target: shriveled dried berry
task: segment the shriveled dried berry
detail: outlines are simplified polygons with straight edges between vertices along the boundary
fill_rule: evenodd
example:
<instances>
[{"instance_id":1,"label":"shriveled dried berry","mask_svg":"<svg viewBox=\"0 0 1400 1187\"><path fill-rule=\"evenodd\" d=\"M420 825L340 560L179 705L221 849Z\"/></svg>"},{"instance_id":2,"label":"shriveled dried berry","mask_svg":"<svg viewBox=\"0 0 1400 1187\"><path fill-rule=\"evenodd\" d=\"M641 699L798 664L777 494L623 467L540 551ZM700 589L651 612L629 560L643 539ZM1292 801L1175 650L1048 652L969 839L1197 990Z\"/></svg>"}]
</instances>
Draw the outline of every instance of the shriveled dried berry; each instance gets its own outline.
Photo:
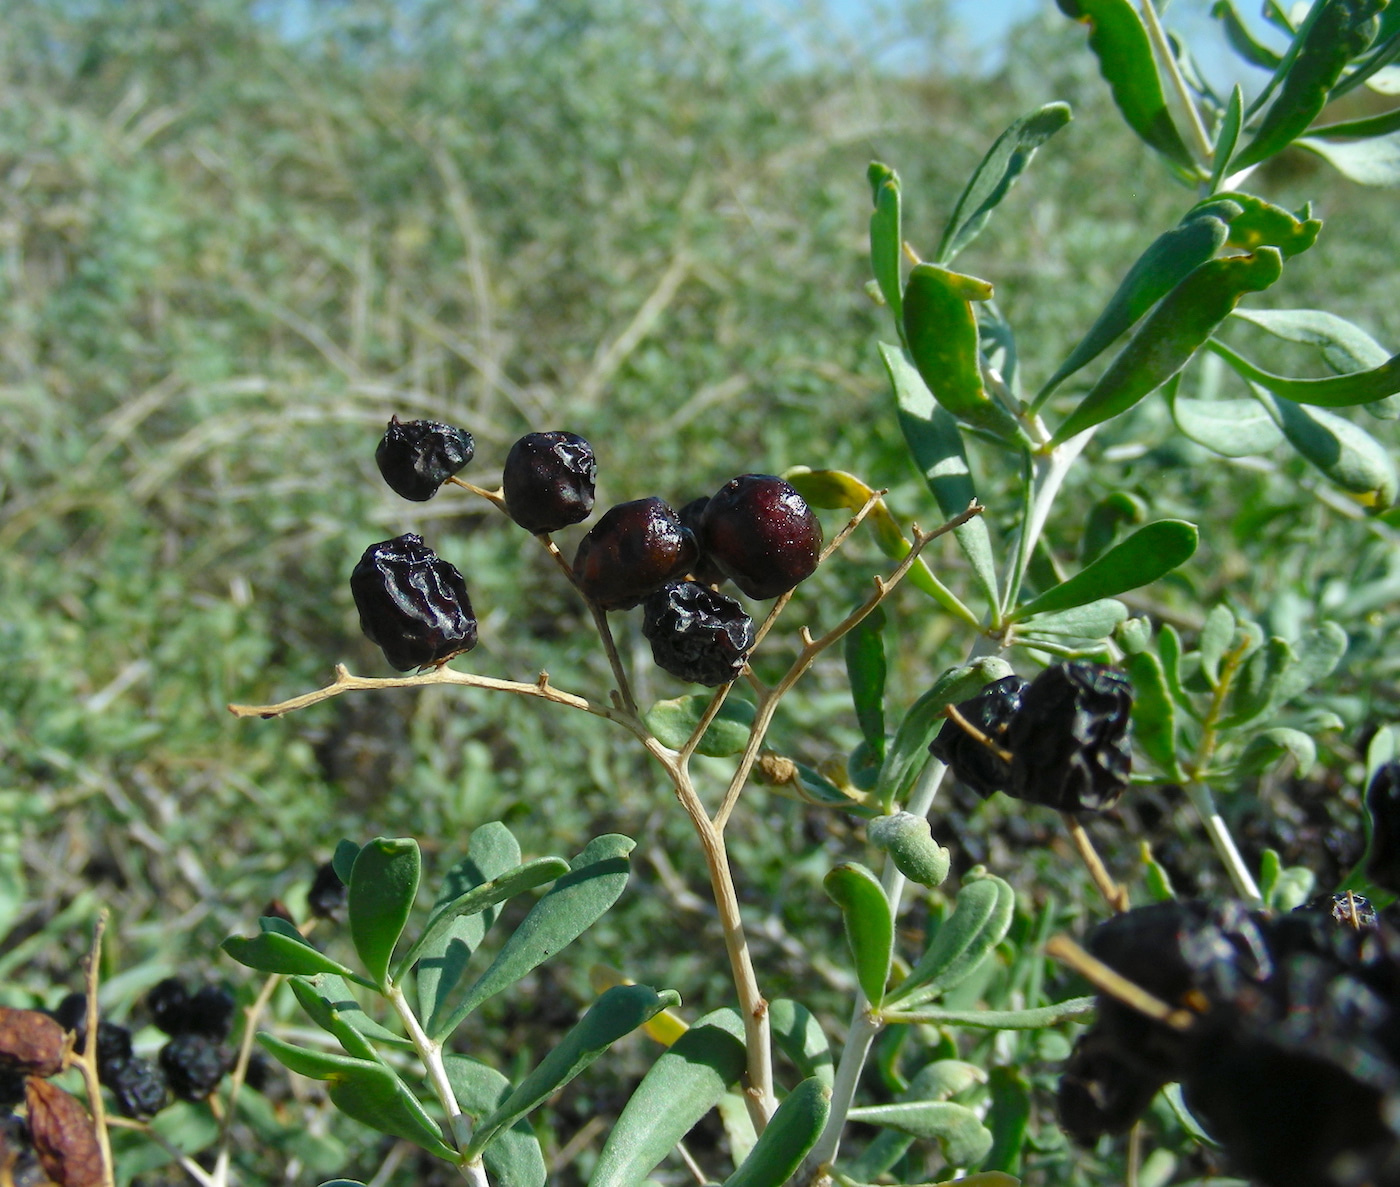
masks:
<instances>
[{"instance_id":1,"label":"shriveled dried berry","mask_svg":"<svg viewBox=\"0 0 1400 1187\"><path fill-rule=\"evenodd\" d=\"M1339 925L1356 929L1373 928L1380 922L1378 912L1370 900L1348 891L1323 895L1296 909L1298 911L1318 911Z\"/></svg>"},{"instance_id":2,"label":"shriveled dried berry","mask_svg":"<svg viewBox=\"0 0 1400 1187\"><path fill-rule=\"evenodd\" d=\"M1085 1146L1093 1146L1102 1135L1126 1133L1146 1109L1167 1078L1125 1062L1116 1045L1103 1034L1090 1030L1078 1039L1064 1068L1057 1093L1056 1107L1060 1125L1075 1141Z\"/></svg>"},{"instance_id":3,"label":"shriveled dried berry","mask_svg":"<svg viewBox=\"0 0 1400 1187\"><path fill-rule=\"evenodd\" d=\"M977 738L952 717L945 723L929 748L933 755L948 765L958 780L984 798L1011 787L1011 765L998 751L1005 749L1007 729L1020 708L1027 681L1013 674L991 683L975 696L954 706L960 717L983 735L987 741Z\"/></svg>"},{"instance_id":4,"label":"shriveled dried berry","mask_svg":"<svg viewBox=\"0 0 1400 1187\"><path fill-rule=\"evenodd\" d=\"M328 919L336 918L343 911L349 891L330 861L319 866L307 895L307 904L311 914L317 918Z\"/></svg>"},{"instance_id":5,"label":"shriveled dried berry","mask_svg":"<svg viewBox=\"0 0 1400 1187\"><path fill-rule=\"evenodd\" d=\"M462 576L450 563L442 560L415 534L411 533L369 546L351 575L351 587L363 632L373 642L380 646L389 664L400 671L440 664L476 646L477 624Z\"/></svg>"},{"instance_id":6,"label":"shriveled dried berry","mask_svg":"<svg viewBox=\"0 0 1400 1187\"><path fill-rule=\"evenodd\" d=\"M1132 695L1131 683L1120 670L1080 659L1051 666L1037 676L1022 696L1021 708L1012 721L1007 736L1007 748L1012 752L1010 793L1016 797L1066 812L1099 811L1114 805L1126 787L1131 770L1131 747L1128 734Z\"/></svg>"},{"instance_id":7,"label":"shriveled dried berry","mask_svg":"<svg viewBox=\"0 0 1400 1187\"><path fill-rule=\"evenodd\" d=\"M442 483L465 467L475 454L473 436L464 430L439 422L428 420L400 421L395 415L390 421L376 451L376 462L385 481L401 497L414 501L427 501L436 494Z\"/></svg>"},{"instance_id":8,"label":"shriveled dried berry","mask_svg":"<svg viewBox=\"0 0 1400 1187\"><path fill-rule=\"evenodd\" d=\"M149 990L146 996L146 1004L154 1025L168 1035L173 1035L188 1029L186 1018L189 1001L188 987L178 978L172 977L161 980Z\"/></svg>"},{"instance_id":9,"label":"shriveled dried berry","mask_svg":"<svg viewBox=\"0 0 1400 1187\"><path fill-rule=\"evenodd\" d=\"M585 439L571 432L557 430L529 434L515 442L507 456L502 472L502 491L508 514L518 525L535 534L550 533L586 519L594 505L597 468L593 449Z\"/></svg>"},{"instance_id":10,"label":"shriveled dried berry","mask_svg":"<svg viewBox=\"0 0 1400 1187\"><path fill-rule=\"evenodd\" d=\"M187 1010L186 1030L222 1041L231 1033L236 1002L232 993L223 984L211 983L202 986L190 997Z\"/></svg>"},{"instance_id":11,"label":"shriveled dried berry","mask_svg":"<svg viewBox=\"0 0 1400 1187\"><path fill-rule=\"evenodd\" d=\"M99 1077L104 1083L107 1070L118 1065L132 1055L132 1035L128 1028L99 1019L97 1038L97 1057ZM81 1054L85 1049L87 1029L86 1011L87 999L85 994L76 992L65 996L52 1014L61 1026L75 1033L74 1048Z\"/></svg>"},{"instance_id":12,"label":"shriveled dried berry","mask_svg":"<svg viewBox=\"0 0 1400 1187\"><path fill-rule=\"evenodd\" d=\"M731 480L710 498L701 518L701 550L749 597L764 600L784 594L816 571L823 539L819 520L797 490L779 476L747 473Z\"/></svg>"},{"instance_id":13,"label":"shriveled dried berry","mask_svg":"<svg viewBox=\"0 0 1400 1187\"><path fill-rule=\"evenodd\" d=\"M705 510L709 503L709 496L700 496L688 502L679 509L678 514L683 525L695 535L700 552L692 567L691 573L694 579L704 585L716 586L721 584L728 578L718 565L704 550L700 525Z\"/></svg>"},{"instance_id":14,"label":"shriveled dried berry","mask_svg":"<svg viewBox=\"0 0 1400 1187\"><path fill-rule=\"evenodd\" d=\"M656 664L679 679L713 687L734 681L743 672L755 635L754 623L738 602L692 580L670 584L644 600L643 634L650 642Z\"/></svg>"},{"instance_id":15,"label":"shriveled dried berry","mask_svg":"<svg viewBox=\"0 0 1400 1187\"><path fill-rule=\"evenodd\" d=\"M168 1091L163 1073L155 1064L143 1058L133 1056L111 1070L104 1083L112 1091L118 1111L124 1116L134 1118L148 1118L165 1107L168 1099Z\"/></svg>"},{"instance_id":16,"label":"shriveled dried berry","mask_svg":"<svg viewBox=\"0 0 1400 1187\"><path fill-rule=\"evenodd\" d=\"M626 610L638 605L645 597L689 571L699 553L694 536L681 523L675 511L664 500L654 497L617 504L609 510L580 542L573 565L575 576L585 595L604 610Z\"/></svg>"},{"instance_id":17,"label":"shriveled dried berry","mask_svg":"<svg viewBox=\"0 0 1400 1187\"><path fill-rule=\"evenodd\" d=\"M1365 874L1371 882L1390 891L1400 893L1400 761L1391 761L1379 767L1366 792L1365 807L1370 824L1370 841L1365 860Z\"/></svg>"},{"instance_id":18,"label":"shriveled dried berry","mask_svg":"<svg viewBox=\"0 0 1400 1187\"><path fill-rule=\"evenodd\" d=\"M45 1077L56 1074L61 1068L66 1030L54 1018L40 1011L0 1007L0 1066L10 1071L33 1074Z\"/></svg>"},{"instance_id":19,"label":"shriveled dried berry","mask_svg":"<svg viewBox=\"0 0 1400 1187\"><path fill-rule=\"evenodd\" d=\"M173 1037L159 1052L159 1062L172 1093L179 1099L190 1101L204 1100L213 1092L229 1065L228 1054L215 1039L195 1033L185 1033Z\"/></svg>"},{"instance_id":20,"label":"shriveled dried berry","mask_svg":"<svg viewBox=\"0 0 1400 1187\"><path fill-rule=\"evenodd\" d=\"M93 1121L78 1099L48 1081L30 1075L25 1084L28 1126L32 1143L42 1165L52 1181L60 1187L99 1187L104 1181L101 1153Z\"/></svg>"}]
</instances>

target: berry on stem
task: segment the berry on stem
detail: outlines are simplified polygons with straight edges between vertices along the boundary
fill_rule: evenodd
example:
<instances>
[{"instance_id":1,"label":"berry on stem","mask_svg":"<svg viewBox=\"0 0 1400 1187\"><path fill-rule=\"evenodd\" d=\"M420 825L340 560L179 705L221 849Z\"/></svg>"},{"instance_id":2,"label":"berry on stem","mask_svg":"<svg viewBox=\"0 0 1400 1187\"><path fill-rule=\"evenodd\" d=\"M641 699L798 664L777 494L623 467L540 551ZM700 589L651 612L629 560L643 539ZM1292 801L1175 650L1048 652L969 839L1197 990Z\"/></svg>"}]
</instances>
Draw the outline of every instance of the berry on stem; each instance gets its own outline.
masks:
<instances>
[{"instance_id":1,"label":"berry on stem","mask_svg":"<svg viewBox=\"0 0 1400 1187\"><path fill-rule=\"evenodd\" d=\"M779 476L747 473L731 480L710 498L701 516L699 533L702 552L748 596L760 600L773 598L789 591L814 572L818 564L823 538L819 520L798 491Z\"/></svg>"},{"instance_id":2,"label":"berry on stem","mask_svg":"<svg viewBox=\"0 0 1400 1187\"><path fill-rule=\"evenodd\" d=\"M400 671L441 664L476 645L477 624L462 576L453 566L437 557L418 535L411 533L369 546L351 575L351 587L364 635L380 646L389 664Z\"/></svg>"},{"instance_id":3,"label":"berry on stem","mask_svg":"<svg viewBox=\"0 0 1400 1187\"><path fill-rule=\"evenodd\" d=\"M401 421L393 415L376 450L376 461L386 484L404 499L422 502L431 499L446 480L465 467L475 454L473 436L464 430L439 422L428 420Z\"/></svg>"},{"instance_id":4,"label":"berry on stem","mask_svg":"<svg viewBox=\"0 0 1400 1187\"><path fill-rule=\"evenodd\" d=\"M679 679L712 687L732 682L742 674L756 633L753 622L737 601L692 580L669 585L644 599L643 634L651 644L656 664Z\"/></svg>"},{"instance_id":5,"label":"berry on stem","mask_svg":"<svg viewBox=\"0 0 1400 1187\"><path fill-rule=\"evenodd\" d=\"M637 605L647 596L690 570L699 553L693 534L683 526L675 510L660 498L653 497L618 504L610 509L580 542L573 565L575 577L585 595L604 610L627 610Z\"/></svg>"},{"instance_id":6,"label":"berry on stem","mask_svg":"<svg viewBox=\"0 0 1400 1187\"><path fill-rule=\"evenodd\" d=\"M594 504L597 469L594 451L585 439L571 432L558 430L528 434L515 442L506 458L502 475L502 493L508 514L518 525L535 534L549 533L586 519Z\"/></svg>"}]
</instances>

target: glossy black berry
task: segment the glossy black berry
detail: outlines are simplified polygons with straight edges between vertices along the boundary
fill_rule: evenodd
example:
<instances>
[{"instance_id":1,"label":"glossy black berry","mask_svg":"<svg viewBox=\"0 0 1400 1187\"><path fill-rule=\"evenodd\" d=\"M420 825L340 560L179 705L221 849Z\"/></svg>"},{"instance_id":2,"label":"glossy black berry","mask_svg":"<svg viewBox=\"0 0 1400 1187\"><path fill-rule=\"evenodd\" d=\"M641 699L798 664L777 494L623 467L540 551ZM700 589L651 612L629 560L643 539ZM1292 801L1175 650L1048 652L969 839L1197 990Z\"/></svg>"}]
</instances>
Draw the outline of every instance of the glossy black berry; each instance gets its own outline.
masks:
<instances>
[{"instance_id":1,"label":"glossy black berry","mask_svg":"<svg viewBox=\"0 0 1400 1187\"><path fill-rule=\"evenodd\" d=\"M718 565L704 550L700 525L704 512L710 501L709 496L700 496L683 505L678 512L682 524L693 533L700 548L700 553L692 567L691 573L694 579L704 585L716 586L721 584L727 579L726 575Z\"/></svg>"},{"instance_id":2,"label":"glossy black berry","mask_svg":"<svg viewBox=\"0 0 1400 1187\"><path fill-rule=\"evenodd\" d=\"M786 593L816 570L824 537L818 519L801 495L788 482L774 475L745 474L731 480L710 498L701 518L701 550L749 597L764 600Z\"/></svg>"},{"instance_id":3,"label":"glossy black berry","mask_svg":"<svg viewBox=\"0 0 1400 1187\"><path fill-rule=\"evenodd\" d=\"M587 597L605 610L626 610L638 605L645 597L689 571L698 554L695 538L682 524L675 510L660 498L652 497L612 506L580 542L573 565L576 580Z\"/></svg>"},{"instance_id":4,"label":"glossy black berry","mask_svg":"<svg viewBox=\"0 0 1400 1187\"><path fill-rule=\"evenodd\" d=\"M155 1026L168 1035L173 1035L188 1029L186 1018L189 1001L189 992L184 982L178 978L172 977L160 981L149 990L146 996L146 1005Z\"/></svg>"},{"instance_id":5,"label":"glossy black berry","mask_svg":"<svg viewBox=\"0 0 1400 1187\"><path fill-rule=\"evenodd\" d=\"M1022 695L1021 707L1010 724L1005 745L1012 752L1010 793L1018 798L1049 806L1063 812L1100 811L1112 806L1125 790L1132 766L1129 732L1132 689L1126 675L1117 669L1081 660L1058 663L1040 673Z\"/></svg>"},{"instance_id":6,"label":"glossy black berry","mask_svg":"<svg viewBox=\"0 0 1400 1187\"><path fill-rule=\"evenodd\" d=\"M565 431L530 433L513 444L502 469L502 491L508 514L518 525L535 534L550 533L586 519L594 504L597 469L593 448L581 436Z\"/></svg>"},{"instance_id":7,"label":"glossy black berry","mask_svg":"<svg viewBox=\"0 0 1400 1187\"><path fill-rule=\"evenodd\" d=\"M113 1094L117 1110L124 1116L132 1118L147 1118L160 1111L167 1103L168 1091L164 1075L160 1069L148 1060L133 1056L112 1070L103 1082Z\"/></svg>"},{"instance_id":8,"label":"glossy black berry","mask_svg":"<svg viewBox=\"0 0 1400 1187\"><path fill-rule=\"evenodd\" d=\"M390 421L376 451L376 462L386 483L401 497L414 501L427 501L436 494L442 483L465 467L472 459L474 452L473 436L466 431L443 423L427 420L400 421L395 415Z\"/></svg>"},{"instance_id":9,"label":"glossy black berry","mask_svg":"<svg viewBox=\"0 0 1400 1187\"><path fill-rule=\"evenodd\" d=\"M713 687L734 681L743 671L756 634L753 622L737 601L692 580L669 585L644 599L643 633L650 643L656 664L678 679Z\"/></svg>"},{"instance_id":10,"label":"glossy black berry","mask_svg":"<svg viewBox=\"0 0 1400 1187\"><path fill-rule=\"evenodd\" d=\"M991 683L975 696L955 706L958 715L983 735L986 741L969 732L961 723L950 717L929 747L932 754L948 765L958 780L984 798L1011 787L1011 765L1000 752L1005 749L1008 727L1021 706L1022 696L1029 683L1017 675L1009 675Z\"/></svg>"},{"instance_id":11,"label":"glossy black berry","mask_svg":"<svg viewBox=\"0 0 1400 1187\"><path fill-rule=\"evenodd\" d=\"M173 1094L181 1100L198 1101L207 1098L217 1086L229 1064L228 1054L215 1039L195 1033L184 1033L171 1038L159 1053L159 1063Z\"/></svg>"},{"instance_id":12,"label":"glossy black berry","mask_svg":"<svg viewBox=\"0 0 1400 1187\"><path fill-rule=\"evenodd\" d=\"M99 1077L105 1083L106 1070L115 1067L132 1055L132 1036L129 1028L99 1019L97 1038L97 1054ZM75 1032L74 1049L80 1052L85 1050L87 1031L86 1005L87 999L85 993L75 992L65 996L53 1013L53 1017L66 1029Z\"/></svg>"},{"instance_id":13,"label":"glossy black berry","mask_svg":"<svg viewBox=\"0 0 1400 1187\"><path fill-rule=\"evenodd\" d=\"M319 866L307 895L308 908L314 917L325 919L336 919L343 911L349 891L330 861Z\"/></svg>"},{"instance_id":14,"label":"glossy black berry","mask_svg":"<svg viewBox=\"0 0 1400 1187\"><path fill-rule=\"evenodd\" d=\"M351 575L351 587L364 635L380 646L389 664L400 671L440 664L476 645L477 624L461 574L424 544L420 536L411 533L369 546Z\"/></svg>"}]
</instances>

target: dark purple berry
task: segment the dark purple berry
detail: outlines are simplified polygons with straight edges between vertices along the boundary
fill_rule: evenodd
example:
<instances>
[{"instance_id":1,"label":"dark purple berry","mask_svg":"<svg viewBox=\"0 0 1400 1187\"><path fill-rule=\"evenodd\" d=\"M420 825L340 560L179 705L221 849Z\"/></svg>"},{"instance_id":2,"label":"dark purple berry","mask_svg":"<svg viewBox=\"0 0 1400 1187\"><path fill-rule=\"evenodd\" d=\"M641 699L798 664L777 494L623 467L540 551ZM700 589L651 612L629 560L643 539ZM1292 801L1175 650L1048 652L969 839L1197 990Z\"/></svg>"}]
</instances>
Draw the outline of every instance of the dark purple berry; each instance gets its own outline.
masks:
<instances>
[{"instance_id":1,"label":"dark purple berry","mask_svg":"<svg viewBox=\"0 0 1400 1187\"><path fill-rule=\"evenodd\" d=\"M185 1030L218 1040L226 1039L231 1034L236 1003L234 996L224 985L211 983L203 986L188 999Z\"/></svg>"},{"instance_id":2,"label":"dark purple berry","mask_svg":"<svg viewBox=\"0 0 1400 1187\"><path fill-rule=\"evenodd\" d=\"M1379 914L1370 899L1348 891L1322 895L1295 910L1317 912L1341 926L1358 930L1377 927L1379 920Z\"/></svg>"},{"instance_id":3,"label":"dark purple berry","mask_svg":"<svg viewBox=\"0 0 1400 1187\"><path fill-rule=\"evenodd\" d=\"M1167 1078L1126 1063L1113 1042L1092 1029L1078 1038L1064 1068L1057 1093L1056 1108L1060 1125L1075 1141L1084 1146L1093 1146L1102 1135L1126 1133L1147 1108Z\"/></svg>"},{"instance_id":4,"label":"dark purple berry","mask_svg":"<svg viewBox=\"0 0 1400 1187\"><path fill-rule=\"evenodd\" d=\"M645 597L689 571L698 554L695 538L681 523L677 513L664 500L654 497L618 504L609 510L580 542L573 565L576 580L587 597L605 610L626 610L638 605Z\"/></svg>"},{"instance_id":5,"label":"dark purple berry","mask_svg":"<svg viewBox=\"0 0 1400 1187\"><path fill-rule=\"evenodd\" d=\"M733 479L711 497L701 519L701 550L748 596L762 601L786 593L816 570L824 537L818 519L801 495L781 477L761 474L746 474Z\"/></svg>"},{"instance_id":6,"label":"dark purple berry","mask_svg":"<svg viewBox=\"0 0 1400 1187\"><path fill-rule=\"evenodd\" d=\"M159 982L147 992L146 1003L154 1025L169 1036L191 1029L187 1022L190 995L184 982L172 976Z\"/></svg>"},{"instance_id":7,"label":"dark purple berry","mask_svg":"<svg viewBox=\"0 0 1400 1187\"><path fill-rule=\"evenodd\" d=\"M1006 747L1012 752L1010 793L1017 798L1049 806L1064 812L1101 811L1114 805L1126 787L1131 770L1130 717L1133 690L1125 674L1117 669L1079 659L1047 667L1025 690L1006 737Z\"/></svg>"},{"instance_id":8,"label":"dark purple berry","mask_svg":"<svg viewBox=\"0 0 1400 1187\"><path fill-rule=\"evenodd\" d=\"M318 868L312 884L307 894L307 905L312 915L317 918L328 919L337 918L344 908L349 891L331 862L326 862Z\"/></svg>"},{"instance_id":9,"label":"dark purple berry","mask_svg":"<svg viewBox=\"0 0 1400 1187\"><path fill-rule=\"evenodd\" d=\"M991 683L975 696L954 707L962 719L983 735L985 741L971 733L959 722L950 717L928 748L934 756L948 765L957 779L985 799L996 792L1009 790L1011 783L1011 765L999 752L1005 749L1007 729L1021 705L1021 698L1029 683L1017 675L1009 675Z\"/></svg>"},{"instance_id":10,"label":"dark purple berry","mask_svg":"<svg viewBox=\"0 0 1400 1187\"><path fill-rule=\"evenodd\" d=\"M400 671L437 665L476 646L477 624L462 576L455 567L437 557L418 535L412 533L369 546L351 575L351 587L364 635L380 646L389 664Z\"/></svg>"},{"instance_id":11,"label":"dark purple berry","mask_svg":"<svg viewBox=\"0 0 1400 1187\"><path fill-rule=\"evenodd\" d=\"M97 1038L97 1055L99 1078L105 1083L107 1069L113 1068L132 1056L132 1034L126 1027L99 1019ZM65 996L52 1015L65 1029L75 1032L74 1049L80 1053L85 1050L87 1031L87 999L85 993L75 992Z\"/></svg>"},{"instance_id":12,"label":"dark purple berry","mask_svg":"<svg viewBox=\"0 0 1400 1187\"><path fill-rule=\"evenodd\" d=\"M582 521L590 514L594 503L597 468L593 448L581 436L565 431L530 433L513 444L505 462L502 475L502 491L508 514L518 525L535 534L549 533Z\"/></svg>"},{"instance_id":13,"label":"dark purple berry","mask_svg":"<svg viewBox=\"0 0 1400 1187\"><path fill-rule=\"evenodd\" d=\"M194 1033L185 1033L173 1037L161 1050L158 1059L170 1089L177 1098L189 1101L203 1100L213 1092L229 1065L228 1054L217 1041L207 1036Z\"/></svg>"},{"instance_id":14,"label":"dark purple berry","mask_svg":"<svg viewBox=\"0 0 1400 1187\"><path fill-rule=\"evenodd\" d=\"M160 1111L167 1104L167 1084L161 1070L148 1060L133 1056L114 1068L103 1082L113 1093L118 1112L129 1118L147 1118Z\"/></svg>"},{"instance_id":15,"label":"dark purple berry","mask_svg":"<svg viewBox=\"0 0 1400 1187\"><path fill-rule=\"evenodd\" d=\"M667 672L683 680L712 687L731 682L743 673L755 635L753 622L737 601L692 580L666 586L644 600L643 635L651 642L654 661Z\"/></svg>"},{"instance_id":16,"label":"dark purple berry","mask_svg":"<svg viewBox=\"0 0 1400 1187\"><path fill-rule=\"evenodd\" d=\"M711 586L718 586L727 579L726 575L715 562L704 550L700 525L704 512L710 501L709 496L701 496L687 503L679 509L678 514L682 524L694 534L700 549L700 554L692 568L692 577L699 583Z\"/></svg>"},{"instance_id":17,"label":"dark purple berry","mask_svg":"<svg viewBox=\"0 0 1400 1187\"><path fill-rule=\"evenodd\" d=\"M385 481L401 497L414 501L427 501L436 494L442 483L462 469L471 461L474 453L474 443L471 433L443 423L427 420L400 421L395 415L390 421L376 451L376 462Z\"/></svg>"}]
</instances>

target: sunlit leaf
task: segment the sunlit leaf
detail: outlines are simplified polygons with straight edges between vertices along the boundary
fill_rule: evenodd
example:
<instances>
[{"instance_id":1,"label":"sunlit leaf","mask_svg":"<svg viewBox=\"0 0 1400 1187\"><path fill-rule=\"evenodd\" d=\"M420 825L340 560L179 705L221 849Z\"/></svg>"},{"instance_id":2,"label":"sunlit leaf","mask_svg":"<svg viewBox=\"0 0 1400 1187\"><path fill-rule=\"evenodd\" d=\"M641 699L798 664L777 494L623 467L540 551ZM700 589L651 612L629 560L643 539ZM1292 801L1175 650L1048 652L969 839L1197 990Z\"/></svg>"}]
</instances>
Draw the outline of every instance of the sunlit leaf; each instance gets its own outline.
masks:
<instances>
[{"instance_id":1,"label":"sunlit leaf","mask_svg":"<svg viewBox=\"0 0 1400 1187\"><path fill-rule=\"evenodd\" d=\"M645 724L664 745L677 750L684 746L700 723L713 697L707 694L695 694L657 702L644 715ZM754 704L730 694L700 740L696 748L700 754L722 757L742 752L748 743L755 714Z\"/></svg>"},{"instance_id":2,"label":"sunlit leaf","mask_svg":"<svg viewBox=\"0 0 1400 1187\"><path fill-rule=\"evenodd\" d=\"M858 982L868 1001L877 1007L883 998L893 955L893 915L891 905L878 879L865 867L857 863L848 862L837 865L826 874L824 881L826 892L841 909L848 943L851 951Z\"/></svg>"},{"instance_id":3,"label":"sunlit leaf","mask_svg":"<svg viewBox=\"0 0 1400 1187\"><path fill-rule=\"evenodd\" d=\"M953 913L940 925L923 956L907 978L885 996L891 1006L902 1004L904 1008L920 1004L955 986L976 971L1006 935L1013 919L1015 896L1009 884L997 877L985 877L964 885L958 895Z\"/></svg>"},{"instance_id":4,"label":"sunlit leaf","mask_svg":"<svg viewBox=\"0 0 1400 1187\"><path fill-rule=\"evenodd\" d=\"M421 854L417 842L411 838L381 838L370 841L360 850L355 860L348 885L348 917L350 933L360 959L372 979L382 985L387 981L392 954L415 902L421 873Z\"/></svg>"},{"instance_id":5,"label":"sunlit leaf","mask_svg":"<svg viewBox=\"0 0 1400 1187\"><path fill-rule=\"evenodd\" d=\"M793 1176L823 1131L830 1111L830 1087L816 1077L802 1080L781 1103L748 1155L734 1173L725 1182L723 1187L783 1187Z\"/></svg>"},{"instance_id":6,"label":"sunlit leaf","mask_svg":"<svg viewBox=\"0 0 1400 1187\"><path fill-rule=\"evenodd\" d=\"M893 313L896 324L902 327L902 294L901 261L902 255L901 194L898 174L876 161L869 166L867 175L871 184L874 209L870 221L870 255L872 271L885 302Z\"/></svg>"}]
</instances>

